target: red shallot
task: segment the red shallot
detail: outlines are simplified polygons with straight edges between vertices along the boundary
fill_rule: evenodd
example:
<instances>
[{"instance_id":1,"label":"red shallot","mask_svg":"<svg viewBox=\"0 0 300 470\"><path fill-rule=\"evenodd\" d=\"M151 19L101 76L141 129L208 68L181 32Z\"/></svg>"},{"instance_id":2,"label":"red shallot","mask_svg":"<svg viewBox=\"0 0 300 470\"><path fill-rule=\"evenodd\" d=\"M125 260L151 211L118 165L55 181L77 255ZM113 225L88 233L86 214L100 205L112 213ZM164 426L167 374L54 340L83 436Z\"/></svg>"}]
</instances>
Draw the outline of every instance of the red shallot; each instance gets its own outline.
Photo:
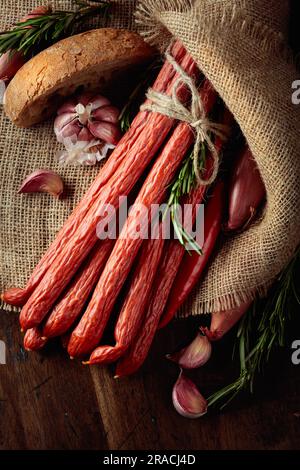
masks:
<instances>
[{"instance_id":1,"label":"red shallot","mask_svg":"<svg viewBox=\"0 0 300 470\"><path fill-rule=\"evenodd\" d=\"M229 186L229 215L226 230L231 231L240 230L246 227L251 221L255 215L258 208L264 199L266 194L264 184L261 178L260 173L252 154L249 148L244 148L234 165Z\"/></svg>"},{"instance_id":2,"label":"red shallot","mask_svg":"<svg viewBox=\"0 0 300 470\"><path fill-rule=\"evenodd\" d=\"M212 315L210 328L202 328L202 330L206 335L210 341L215 341L221 339L240 319L248 310L252 302L248 301L233 309L225 311L213 313Z\"/></svg>"}]
</instances>

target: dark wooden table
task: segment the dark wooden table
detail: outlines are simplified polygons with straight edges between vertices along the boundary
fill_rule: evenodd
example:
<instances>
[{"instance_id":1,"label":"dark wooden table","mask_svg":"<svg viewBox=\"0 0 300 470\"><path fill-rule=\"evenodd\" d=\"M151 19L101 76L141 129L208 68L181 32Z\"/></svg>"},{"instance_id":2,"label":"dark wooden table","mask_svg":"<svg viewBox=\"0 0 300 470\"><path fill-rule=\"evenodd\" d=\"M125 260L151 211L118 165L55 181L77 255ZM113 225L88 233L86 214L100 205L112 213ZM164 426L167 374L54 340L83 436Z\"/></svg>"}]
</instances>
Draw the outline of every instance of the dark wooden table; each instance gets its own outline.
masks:
<instances>
[{"instance_id":1,"label":"dark wooden table","mask_svg":"<svg viewBox=\"0 0 300 470\"><path fill-rule=\"evenodd\" d=\"M291 362L291 350L276 355L262 380L258 382L255 397L244 395L222 412L212 411L201 419L192 421L182 418L174 411L171 401L172 386L177 376L177 367L164 359L165 353L173 350L185 339L194 334L198 320L177 321L158 335L146 364L139 374L127 380L113 380L113 370L107 368L89 367L71 361L56 343L51 344L43 354L28 353L24 351L16 314L3 312L0 316L0 339L6 343L7 351L6 365L0 365L0 449L118 449L122 450L199 449L300 449L300 366L293 366ZM221 343L216 345L212 359L207 365L193 375L202 392L207 394L228 383L237 371L231 360L233 333Z\"/></svg>"}]
</instances>

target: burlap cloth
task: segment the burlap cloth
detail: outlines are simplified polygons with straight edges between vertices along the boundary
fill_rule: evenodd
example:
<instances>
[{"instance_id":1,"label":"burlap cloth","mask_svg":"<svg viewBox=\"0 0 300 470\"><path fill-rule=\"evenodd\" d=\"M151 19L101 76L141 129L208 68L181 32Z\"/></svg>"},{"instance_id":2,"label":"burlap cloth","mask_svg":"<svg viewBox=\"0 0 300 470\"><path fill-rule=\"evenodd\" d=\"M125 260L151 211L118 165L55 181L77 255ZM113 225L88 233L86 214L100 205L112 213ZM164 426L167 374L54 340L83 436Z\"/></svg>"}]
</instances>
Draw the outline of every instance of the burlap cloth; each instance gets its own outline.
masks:
<instances>
[{"instance_id":1,"label":"burlap cloth","mask_svg":"<svg viewBox=\"0 0 300 470\"><path fill-rule=\"evenodd\" d=\"M143 0L141 12L142 30L161 45L168 43L171 34L181 39L235 116L255 157L267 190L267 207L261 220L244 233L226 240L210 267L204 280L181 311L182 315L201 313L231 307L243 301L265 294L270 284L289 260L299 242L300 216L300 143L298 132L300 120L300 108L291 103L291 84L297 77L297 72L284 50L284 34L287 28L288 14L288 0ZM28 130L15 129L1 113L0 125L1 229L1 266L0 289L14 285L23 286L33 268L72 208L92 181L98 169L58 168L54 156L58 149L50 123ZM70 188L69 198L62 202L57 202L47 197L17 196L16 191L23 177L40 166L59 170ZM8 27L16 19L41 2L27 0L19 2L4 0L1 4L1 29ZM135 28L132 16L136 1L121 0L116 3L116 10L109 21L110 25ZM53 2L54 6L68 6L69 2Z\"/></svg>"},{"instance_id":2,"label":"burlap cloth","mask_svg":"<svg viewBox=\"0 0 300 470\"><path fill-rule=\"evenodd\" d=\"M53 130L53 121L49 122L28 130L19 129L10 123L0 107L0 212L1 216L0 237L0 291L10 286L23 286L43 253L49 245L73 208L87 189L99 171L99 167L90 168L62 167L57 164L56 153L62 148L56 141ZM17 194L18 189L25 176L38 168L50 168L61 174L68 188L67 197L61 201L55 201L52 197L31 195L22 196ZM75 5L69 0L58 1L28 0L0 0L0 31L11 27L14 22L39 5L50 4L57 9L70 9ZM107 22L107 26L120 27L134 29L133 13L135 8L135 1L129 0L115 2L113 13ZM93 27L97 27L97 19L84 23ZM10 306L4 305L5 309L12 310Z\"/></svg>"}]
</instances>

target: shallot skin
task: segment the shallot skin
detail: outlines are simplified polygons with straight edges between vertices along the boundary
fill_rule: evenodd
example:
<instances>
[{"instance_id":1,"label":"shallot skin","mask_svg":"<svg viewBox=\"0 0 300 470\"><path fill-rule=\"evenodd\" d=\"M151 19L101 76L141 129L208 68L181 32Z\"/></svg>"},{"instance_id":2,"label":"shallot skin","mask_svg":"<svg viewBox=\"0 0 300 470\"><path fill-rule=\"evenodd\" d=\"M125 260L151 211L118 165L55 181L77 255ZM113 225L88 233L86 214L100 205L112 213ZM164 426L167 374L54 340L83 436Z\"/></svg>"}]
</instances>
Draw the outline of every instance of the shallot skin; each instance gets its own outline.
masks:
<instances>
[{"instance_id":1,"label":"shallot skin","mask_svg":"<svg viewBox=\"0 0 300 470\"><path fill-rule=\"evenodd\" d=\"M221 339L224 335L230 331L233 326L237 323L248 310L252 303L252 301L248 301L235 308L225 311L218 312L212 313L211 322L210 328L202 328L202 330L210 341L216 341Z\"/></svg>"},{"instance_id":2,"label":"shallot skin","mask_svg":"<svg viewBox=\"0 0 300 470\"><path fill-rule=\"evenodd\" d=\"M10 50L1 55L0 60L0 80L7 82L9 82L23 65L24 65L27 60L21 52L14 50ZM20 21L20 23L37 17L45 15L50 12L51 12L51 8L48 6L39 6L24 17ZM30 26L27 27L30 28Z\"/></svg>"},{"instance_id":3,"label":"shallot skin","mask_svg":"<svg viewBox=\"0 0 300 470\"><path fill-rule=\"evenodd\" d=\"M19 52L9 51L0 56L0 80L3 80L5 82L9 82L14 76L17 72L24 64L26 62L24 56Z\"/></svg>"},{"instance_id":4,"label":"shallot skin","mask_svg":"<svg viewBox=\"0 0 300 470\"><path fill-rule=\"evenodd\" d=\"M229 208L228 221L225 227L225 231L234 231L241 230L247 226L256 214L257 210L262 203L266 196L265 187L253 156L249 148L247 147L242 150L235 163L232 172L229 184Z\"/></svg>"}]
</instances>

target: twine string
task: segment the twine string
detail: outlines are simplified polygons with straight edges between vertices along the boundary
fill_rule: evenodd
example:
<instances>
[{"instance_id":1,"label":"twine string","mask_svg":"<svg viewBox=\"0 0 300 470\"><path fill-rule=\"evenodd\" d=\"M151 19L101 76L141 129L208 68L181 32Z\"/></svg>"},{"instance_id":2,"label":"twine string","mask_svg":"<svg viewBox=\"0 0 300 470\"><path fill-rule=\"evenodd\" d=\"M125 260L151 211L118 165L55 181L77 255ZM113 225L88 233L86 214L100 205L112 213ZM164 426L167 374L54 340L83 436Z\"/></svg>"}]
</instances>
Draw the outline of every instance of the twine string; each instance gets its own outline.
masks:
<instances>
[{"instance_id":1,"label":"twine string","mask_svg":"<svg viewBox=\"0 0 300 470\"><path fill-rule=\"evenodd\" d=\"M177 73L178 77L175 82L170 96L156 91L151 88L148 90L146 96L149 102L141 106L141 111L150 111L159 113L176 120L189 124L195 133L195 142L193 150L193 164L196 177L198 184L205 185L209 185L216 179L219 169L219 155L211 139L211 133L223 139L227 129L224 125L212 122L207 118L201 97L194 80L184 71L172 56L168 50L165 54L166 58L173 67ZM213 162L211 175L206 179L204 179L199 168L199 160L201 152L201 146L205 142L211 154ZM184 84L189 90L191 94L191 103L190 108L186 107L178 98L178 89Z\"/></svg>"}]
</instances>

